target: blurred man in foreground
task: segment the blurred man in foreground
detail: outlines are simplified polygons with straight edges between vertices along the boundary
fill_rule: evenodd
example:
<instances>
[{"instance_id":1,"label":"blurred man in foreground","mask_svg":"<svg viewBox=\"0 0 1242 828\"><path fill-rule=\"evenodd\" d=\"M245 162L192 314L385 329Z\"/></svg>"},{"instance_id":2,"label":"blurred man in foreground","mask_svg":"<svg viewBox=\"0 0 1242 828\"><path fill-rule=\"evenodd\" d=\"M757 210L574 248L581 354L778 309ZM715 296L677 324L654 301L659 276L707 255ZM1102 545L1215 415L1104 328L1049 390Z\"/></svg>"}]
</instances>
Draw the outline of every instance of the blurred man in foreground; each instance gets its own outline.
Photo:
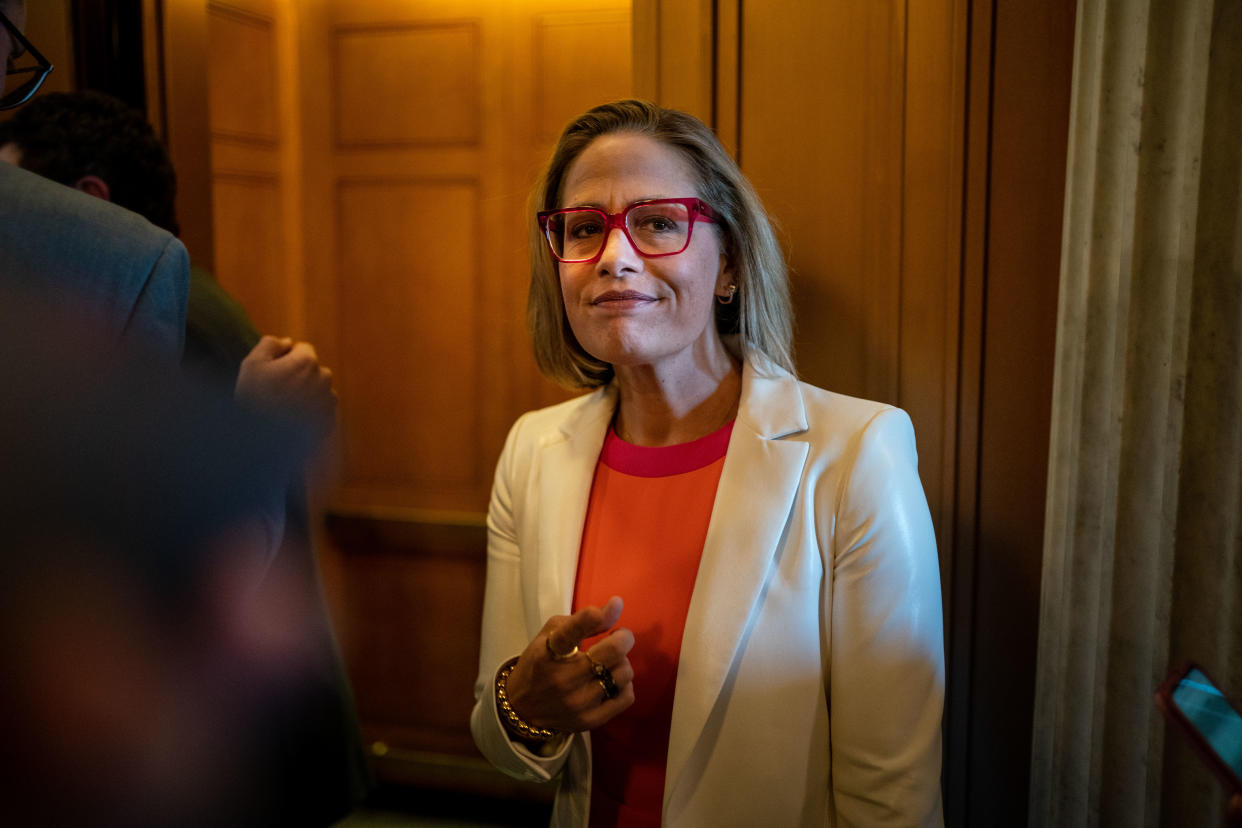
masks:
<instances>
[{"instance_id":1,"label":"blurred man in foreground","mask_svg":"<svg viewBox=\"0 0 1242 828\"><path fill-rule=\"evenodd\" d=\"M367 776L349 690L320 593L311 545L305 493L300 474L294 471L285 505L275 512L288 516L276 562L305 598L299 620L314 651L314 669L303 673L302 686L285 698L285 707L263 723L270 774L264 797L279 814L268 824L325 825L345 815L367 790ZM118 100L95 92L46 94L29 102L10 121L0 124L0 157L66 186L135 211L159 227L176 234L175 173L167 153L142 115ZM237 399L274 417L316 442L332 428L336 411L330 372L319 364L312 346L274 337L259 338L243 308L217 285L210 273L194 267L191 276L184 363L191 375L224 389L236 389Z\"/></svg>"},{"instance_id":2,"label":"blurred man in foreground","mask_svg":"<svg viewBox=\"0 0 1242 828\"><path fill-rule=\"evenodd\" d=\"M0 791L5 824L123 826L286 825L267 799L275 774L267 725L299 700L304 683L319 670L319 653L305 620L312 611L297 572L270 557L270 513L310 447L306 435L233 403L230 396L189 383L177 367L136 357L88 326L74 325L0 289L0 435L0 518L4 539L0 565L0 732L5 733Z\"/></svg>"},{"instance_id":3,"label":"blurred man in foreground","mask_svg":"<svg viewBox=\"0 0 1242 828\"><path fill-rule=\"evenodd\" d=\"M313 441L332 421L331 379L308 345L272 338L252 349L237 375L236 398L189 384L170 364L180 358L185 334L188 269L185 248L171 235L130 211L0 162L0 385L0 524L6 527L0 566L0 731L6 734L5 814L25 824L164 825L315 825L331 821L330 808L347 810L354 766L339 746L351 733L338 697L306 690L332 682L340 662L325 653L325 621L307 571L285 556L271 557L282 528L272 522ZM32 49L20 34L27 12L23 0L0 0L0 53L7 70L0 82L0 108L13 108L26 95L5 94L4 83ZM327 731L336 742L335 762L315 762Z\"/></svg>"}]
</instances>

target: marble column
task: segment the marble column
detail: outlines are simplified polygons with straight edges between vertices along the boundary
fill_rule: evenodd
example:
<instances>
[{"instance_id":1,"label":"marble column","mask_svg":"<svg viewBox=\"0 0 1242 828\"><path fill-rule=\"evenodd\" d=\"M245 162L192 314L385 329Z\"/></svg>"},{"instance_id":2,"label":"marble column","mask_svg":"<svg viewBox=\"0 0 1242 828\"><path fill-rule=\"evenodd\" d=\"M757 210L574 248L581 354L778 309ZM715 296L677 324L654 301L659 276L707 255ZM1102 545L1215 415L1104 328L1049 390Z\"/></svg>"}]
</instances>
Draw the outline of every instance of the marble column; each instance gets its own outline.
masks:
<instances>
[{"instance_id":1,"label":"marble column","mask_svg":"<svg viewBox=\"0 0 1242 828\"><path fill-rule=\"evenodd\" d=\"M1152 694L1173 663L1194 658L1238 697L1242 697L1242 279L1242 0L1079 0L1061 273L1030 801L1030 826L1220 825L1224 798L1221 788L1162 720Z\"/></svg>"}]
</instances>

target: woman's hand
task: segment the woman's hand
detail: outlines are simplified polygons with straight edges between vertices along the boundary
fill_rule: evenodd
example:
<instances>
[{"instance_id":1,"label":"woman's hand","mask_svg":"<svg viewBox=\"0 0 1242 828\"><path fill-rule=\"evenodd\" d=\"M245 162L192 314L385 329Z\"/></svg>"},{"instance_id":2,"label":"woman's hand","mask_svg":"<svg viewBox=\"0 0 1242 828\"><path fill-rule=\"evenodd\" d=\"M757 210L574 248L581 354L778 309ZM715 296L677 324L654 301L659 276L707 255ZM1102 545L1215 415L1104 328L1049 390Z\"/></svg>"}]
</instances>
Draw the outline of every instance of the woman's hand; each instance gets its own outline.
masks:
<instances>
[{"instance_id":1,"label":"woman's hand","mask_svg":"<svg viewBox=\"0 0 1242 828\"><path fill-rule=\"evenodd\" d=\"M627 655L634 643L632 631L617 628L584 651L558 661L552 654L570 654L585 639L607 631L615 625L622 611L623 601L614 595L603 607L585 607L572 615L551 617L521 655L505 685L510 705L522 720L531 725L560 732L578 732L599 727L629 707L634 702L633 671ZM610 672L617 691L610 697L592 664L600 664Z\"/></svg>"}]
</instances>

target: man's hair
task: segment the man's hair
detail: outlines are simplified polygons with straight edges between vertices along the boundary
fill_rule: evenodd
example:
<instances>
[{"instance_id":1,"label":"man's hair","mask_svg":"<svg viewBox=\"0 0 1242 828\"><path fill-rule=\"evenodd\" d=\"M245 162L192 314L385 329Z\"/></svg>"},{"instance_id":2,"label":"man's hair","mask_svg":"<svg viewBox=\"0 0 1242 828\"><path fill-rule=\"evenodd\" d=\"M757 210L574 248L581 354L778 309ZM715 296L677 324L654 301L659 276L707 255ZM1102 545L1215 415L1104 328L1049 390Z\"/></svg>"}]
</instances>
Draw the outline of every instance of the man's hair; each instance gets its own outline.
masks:
<instances>
[{"instance_id":1,"label":"man's hair","mask_svg":"<svg viewBox=\"0 0 1242 828\"><path fill-rule=\"evenodd\" d=\"M142 114L115 98L93 91L52 93L37 97L15 112L11 119L0 124L0 145L14 143L21 152L21 167L72 188L83 176L94 175L108 184L111 201L145 217L152 223L176 235L180 232L175 213L176 176L167 152Z\"/></svg>"},{"instance_id":2,"label":"man's hair","mask_svg":"<svg viewBox=\"0 0 1242 828\"><path fill-rule=\"evenodd\" d=\"M720 335L738 334L741 355L761 370L774 365L794 373L792 350L792 317L785 260L766 212L751 185L708 126L689 114L638 100L623 100L597 106L572 121L562 133L545 170L532 191L529 215L531 271L527 316L538 368L549 378L567 387L590 388L606 385L613 377L613 367L587 353L573 334L565 310L556 264L534 217L534 212L558 208L566 170L597 137L614 133L644 134L680 152L696 181L696 194L713 208L726 259L733 270L737 291L733 303L715 306L715 321Z\"/></svg>"}]
</instances>

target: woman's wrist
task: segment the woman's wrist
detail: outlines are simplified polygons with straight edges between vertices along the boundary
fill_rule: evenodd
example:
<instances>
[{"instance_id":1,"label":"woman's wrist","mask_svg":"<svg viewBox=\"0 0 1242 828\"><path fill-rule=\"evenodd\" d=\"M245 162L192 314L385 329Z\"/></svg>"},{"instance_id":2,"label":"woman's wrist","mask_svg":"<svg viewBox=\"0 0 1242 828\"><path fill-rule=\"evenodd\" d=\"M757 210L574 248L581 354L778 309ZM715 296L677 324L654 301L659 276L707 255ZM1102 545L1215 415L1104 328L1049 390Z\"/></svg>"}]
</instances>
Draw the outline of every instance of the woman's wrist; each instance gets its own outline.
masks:
<instances>
[{"instance_id":1,"label":"woman's wrist","mask_svg":"<svg viewBox=\"0 0 1242 828\"><path fill-rule=\"evenodd\" d=\"M528 745L545 745L562 735L556 731L538 727L527 722L519 716L510 703L507 686L508 679L516 666L518 659L514 658L505 664L498 673L495 686L495 695L497 710L501 721L506 730L511 736Z\"/></svg>"}]
</instances>

